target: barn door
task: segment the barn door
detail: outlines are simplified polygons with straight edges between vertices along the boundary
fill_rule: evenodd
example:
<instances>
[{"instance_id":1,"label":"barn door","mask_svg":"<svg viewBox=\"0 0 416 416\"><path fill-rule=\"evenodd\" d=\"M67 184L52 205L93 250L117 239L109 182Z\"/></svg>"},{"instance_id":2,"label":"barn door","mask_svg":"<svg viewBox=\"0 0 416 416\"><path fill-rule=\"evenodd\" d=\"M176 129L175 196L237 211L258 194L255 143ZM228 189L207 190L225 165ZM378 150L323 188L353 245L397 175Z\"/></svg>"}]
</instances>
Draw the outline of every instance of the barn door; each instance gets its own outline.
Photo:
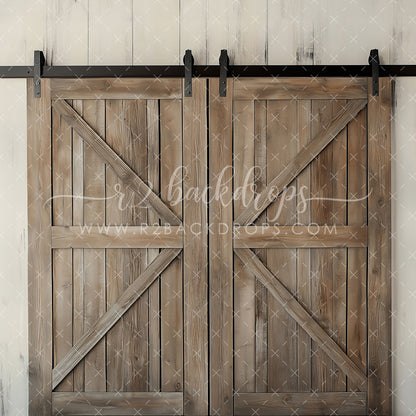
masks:
<instances>
[{"instance_id":1,"label":"barn door","mask_svg":"<svg viewBox=\"0 0 416 416\"><path fill-rule=\"evenodd\" d=\"M389 283L390 187L390 83L381 80L379 97L367 96L367 79L228 79L227 98L218 97L218 80L194 79L192 97L184 97L181 79L147 79L43 80L40 99L33 98L32 82L28 89L29 296L30 323L30 413L34 415L175 415L259 415L390 414L390 362Z\"/></svg>"},{"instance_id":2,"label":"barn door","mask_svg":"<svg viewBox=\"0 0 416 416\"><path fill-rule=\"evenodd\" d=\"M389 280L390 258L390 81L383 80L379 98L367 94L367 79L240 79L229 82L228 99L217 98L217 81L210 81L210 189L213 193L210 203L210 358L211 414L270 415L390 414L390 287Z\"/></svg>"}]
</instances>

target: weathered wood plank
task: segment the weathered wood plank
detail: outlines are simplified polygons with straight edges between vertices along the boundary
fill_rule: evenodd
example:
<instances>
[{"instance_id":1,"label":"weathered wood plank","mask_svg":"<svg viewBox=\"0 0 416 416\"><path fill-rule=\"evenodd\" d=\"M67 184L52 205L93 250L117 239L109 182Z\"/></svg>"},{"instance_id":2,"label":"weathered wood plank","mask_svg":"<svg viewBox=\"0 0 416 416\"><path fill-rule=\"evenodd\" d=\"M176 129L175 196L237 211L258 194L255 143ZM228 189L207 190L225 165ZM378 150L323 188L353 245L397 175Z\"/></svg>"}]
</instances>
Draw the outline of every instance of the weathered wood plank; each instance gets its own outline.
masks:
<instances>
[{"instance_id":1,"label":"weathered wood plank","mask_svg":"<svg viewBox=\"0 0 416 416\"><path fill-rule=\"evenodd\" d=\"M291 316L286 313L284 305L280 304L269 291L268 305L268 392L297 391L297 325ZM268 101L267 112L267 178L274 178L285 168L297 154L297 101L278 100L276 101ZM273 274L278 275L281 281L291 293L295 293L296 287L296 251L293 247L285 250L270 248L267 253L267 267ZM280 224L284 225L296 223L296 198L290 197L296 194L296 184L294 180L288 187L267 209L268 224L272 227Z\"/></svg>"},{"instance_id":2,"label":"weathered wood plank","mask_svg":"<svg viewBox=\"0 0 416 416\"><path fill-rule=\"evenodd\" d=\"M182 94L181 83L180 79L139 78L109 78L105 79L99 78L90 78L88 79L51 79L51 93L53 99L133 99L137 100L148 99L180 99Z\"/></svg>"},{"instance_id":3,"label":"weathered wood plank","mask_svg":"<svg viewBox=\"0 0 416 416\"><path fill-rule=\"evenodd\" d=\"M155 279L170 263L179 253L181 249L164 249L158 256L136 279L123 293L115 304L104 313L90 330L86 332L76 344L71 349L65 357L53 370L53 387L56 387L63 379L77 364L97 343L143 293Z\"/></svg>"},{"instance_id":4,"label":"weathered wood plank","mask_svg":"<svg viewBox=\"0 0 416 416\"><path fill-rule=\"evenodd\" d=\"M72 187L73 203L72 224L76 226L81 226L84 222L84 204L83 200L84 190L84 144L82 139L76 132L72 132ZM84 332L84 316L83 312L84 304L84 254L83 249L73 249L73 256L72 264L73 272L73 337L72 342L76 343ZM84 372L85 363L81 362L74 370L74 391L84 391L85 387ZM73 106L80 115L83 115L83 100L73 101Z\"/></svg>"},{"instance_id":5,"label":"weathered wood plank","mask_svg":"<svg viewBox=\"0 0 416 416\"><path fill-rule=\"evenodd\" d=\"M207 185L207 156L206 79L193 79L193 96L183 98L183 155L184 177L183 183L184 195L191 189L195 189L198 194L195 198L187 198L183 201L184 217L184 296L184 412L187 415L206 415L208 411L208 314L208 295L207 291L208 275L207 222L207 205L201 197L203 191ZM195 230L195 226L200 226L200 230Z\"/></svg>"},{"instance_id":6,"label":"weathered wood plank","mask_svg":"<svg viewBox=\"0 0 416 416\"><path fill-rule=\"evenodd\" d=\"M126 163L134 172L139 177L147 182L147 145L146 122L146 100L106 100L106 140L109 145ZM123 328L121 336L122 342L122 369L121 378L123 391L147 391L148 361L148 292L145 292L130 308L123 317ZM121 211L121 223L128 226L138 226L147 222L147 207L133 190L122 187L121 192L125 195L122 204L116 208ZM143 249L126 249L121 252L122 284L123 290L126 290L135 279L145 269L147 262L147 250Z\"/></svg>"},{"instance_id":7,"label":"weathered wood plank","mask_svg":"<svg viewBox=\"0 0 416 416\"><path fill-rule=\"evenodd\" d=\"M82 416L95 415L130 416L137 415L163 415L182 414L182 393L138 392L92 392L88 393L53 393L52 400L53 416L63 415Z\"/></svg>"},{"instance_id":8,"label":"weathered wood plank","mask_svg":"<svg viewBox=\"0 0 416 416\"><path fill-rule=\"evenodd\" d=\"M366 413L366 393L358 392L351 393L341 392L326 393L308 392L303 393L245 393L237 394L234 399L236 416L250 416L254 415L265 416L284 416L292 413L298 415L313 415L317 416L330 415L362 415Z\"/></svg>"},{"instance_id":9,"label":"weathered wood plank","mask_svg":"<svg viewBox=\"0 0 416 416\"><path fill-rule=\"evenodd\" d=\"M234 87L234 100L290 100L313 99L367 99L367 82L366 78L308 78L305 82L305 78L285 78L277 77L275 78L239 78L235 80Z\"/></svg>"},{"instance_id":10,"label":"weathered wood plank","mask_svg":"<svg viewBox=\"0 0 416 416\"><path fill-rule=\"evenodd\" d=\"M52 110L52 186L54 198L52 208L52 224L59 226L67 226L72 224L72 198L68 197L72 192L72 130L59 116L56 111ZM54 363L59 362L72 346L73 330L72 320L73 298L73 292L72 285L73 281L72 270L73 253L71 249L60 249L52 251L53 263L53 329ZM73 391L73 377L71 373L57 388L61 391Z\"/></svg>"},{"instance_id":11,"label":"weathered wood plank","mask_svg":"<svg viewBox=\"0 0 416 416\"><path fill-rule=\"evenodd\" d=\"M347 189L347 167L348 163L347 146L347 128L344 128L332 143L330 147L332 152L332 161L330 165L330 195L332 199L330 207L329 217L327 221L328 224L347 224L347 205L346 200L348 196ZM332 337L343 350L346 351L347 313L347 286L348 282L347 263L347 252L346 248L333 248L331 254L332 268L333 270L332 281L333 292L330 300L332 303ZM332 385L329 391L346 391L346 378L341 369L334 363L332 363ZM332 104L332 111L335 113L346 105L346 100L335 100Z\"/></svg>"},{"instance_id":12,"label":"weathered wood plank","mask_svg":"<svg viewBox=\"0 0 416 416\"><path fill-rule=\"evenodd\" d=\"M234 256L234 312L235 316L234 323L234 378L235 392L250 392L255 391L255 379L256 359L255 348L256 344L255 335L255 279L238 257ZM234 172L233 182L234 188L234 216L238 215L244 210L244 203L250 202L254 196L253 184L254 178L254 101L239 101L233 103L233 116L234 126L233 156ZM247 184L245 191L245 201L241 193L237 196L235 190L244 187L245 180Z\"/></svg>"},{"instance_id":13,"label":"weathered wood plank","mask_svg":"<svg viewBox=\"0 0 416 416\"><path fill-rule=\"evenodd\" d=\"M27 80L27 124L28 214L28 304L29 316L28 320L29 340L29 414L34 415L46 416L51 414L51 405L52 341L52 277L50 235L51 217L51 205L47 202L51 196L51 115L49 81L43 80L41 86L41 98L34 98L33 81Z\"/></svg>"},{"instance_id":14,"label":"weathered wood plank","mask_svg":"<svg viewBox=\"0 0 416 416\"><path fill-rule=\"evenodd\" d=\"M367 360L367 302L366 298L367 286L366 282L367 274L367 248L348 248L348 280L347 325L347 351L352 360L365 372ZM367 110L365 109L348 125L348 224L360 226L367 224L367 185ZM347 379L348 390L353 390L357 387ZM355 198L361 201L353 202Z\"/></svg>"},{"instance_id":15,"label":"weathered wood plank","mask_svg":"<svg viewBox=\"0 0 416 416\"><path fill-rule=\"evenodd\" d=\"M149 326L149 348L148 391L160 391L160 369L161 365L160 346L160 278L159 276L149 288L148 302ZM148 100L146 112L147 114L146 122L147 130L148 186L157 194L159 194L160 188L159 184L160 178L160 151L159 134L160 130L159 125L159 104L158 100ZM155 226L159 225L159 218L155 212L150 208L147 214L147 218L149 226ZM152 262L160 252L157 248L148 249L148 263Z\"/></svg>"},{"instance_id":16,"label":"weathered wood plank","mask_svg":"<svg viewBox=\"0 0 416 416\"><path fill-rule=\"evenodd\" d=\"M178 256L164 272L161 276L161 385L162 391L183 391L183 300L182 257ZM178 100L160 100L160 114L161 126L160 130L161 164L160 178L161 188L161 197L178 217L182 217L182 200L177 201L175 197L170 200L168 191L172 191L173 195L180 194L182 190L182 102ZM174 184L169 183L174 177Z\"/></svg>"},{"instance_id":17,"label":"weathered wood plank","mask_svg":"<svg viewBox=\"0 0 416 416\"><path fill-rule=\"evenodd\" d=\"M323 126L310 143L299 152L293 160L274 178L270 180L266 188L261 192L260 196L247 205L244 211L239 214L235 221L236 224L244 225L252 223L261 213L265 209L278 197L287 185L307 166L336 136L362 109L366 104L366 100L355 100L349 102L345 107L334 116L330 122Z\"/></svg>"},{"instance_id":18,"label":"weathered wood plank","mask_svg":"<svg viewBox=\"0 0 416 416\"><path fill-rule=\"evenodd\" d=\"M319 248L342 247L367 247L367 226L326 226L318 227L315 225L310 227L306 226L295 225L293 226L240 226L234 227L234 248L241 248Z\"/></svg>"},{"instance_id":19,"label":"weathered wood plank","mask_svg":"<svg viewBox=\"0 0 416 416\"><path fill-rule=\"evenodd\" d=\"M52 248L58 248L62 249L67 248L181 248L183 245L183 227L175 226L79 226L52 226Z\"/></svg>"},{"instance_id":20,"label":"weathered wood plank","mask_svg":"<svg viewBox=\"0 0 416 416\"><path fill-rule=\"evenodd\" d=\"M209 184L217 196L211 200L209 214L210 231L209 240L209 252L210 266L209 270L210 342L210 404L211 414L228 415L233 414L233 280L232 203L232 164L233 160L232 149L232 80L227 81L227 98L218 98L219 80L213 79L209 81L210 100L209 115L210 124L209 133Z\"/></svg>"},{"instance_id":21,"label":"weathered wood plank","mask_svg":"<svg viewBox=\"0 0 416 416\"><path fill-rule=\"evenodd\" d=\"M329 334L333 335L332 330L333 306L332 300L333 292L333 278L332 251L327 249L316 249L311 251L311 312L322 328ZM310 191L313 198L310 202L311 218L311 223L327 224L332 222L331 213L331 195L332 183L331 179L332 153L332 148L334 141L325 148L310 165L311 175ZM332 369L332 361L316 342L312 342L311 363L312 389L319 392L332 391L333 374ZM311 128L313 136L323 128L333 116L331 100L313 100L312 105L312 115Z\"/></svg>"},{"instance_id":22,"label":"weathered wood plank","mask_svg":"<svg viewBox=\"0 0 416 416\"><path fill-rule=\"evenodd\" d=\"M391 205L390 201L391 189L391 87L391 81L387 78L382 78L379 85L380 95L376 97L369 97L368 114L368 186L371 193L368 202L368 313L368 370L369 374L368 389L369 394L368 401L369 412L381 415L387 415L391 414L391 312ZM371 87L371 78L368 83Z\"/></svg>"},{"instance_id":23,"label":"weathered wood plank","mask_svg":"<svg viewBox=\"0 0 416 416\"><path fill-rule=\"evenodd\" d=\"M136 192L165 220L172 225L179 225L180 221L177 217L160 199L148 186L105 142L73 108L64 101L59 100L53 102L53 107L58 110L61 115L70 126L84 139L87 144L93 148L102 159L111 166L119 178L132 190Z\"/></svg>"},{"instance_id":24,"label":"weathered wood plank","mask_svg":"<svg viewBox=\"0 0 416 416\"><path fill-rule=\"evenodd\" d=\"M367 380L366 376L363 373L358 367L343 351L311 316L297 300L286 288L255 255L250 249L234 249L236 253L244 263L249 270L262 281L269 291L280 303L286 307L287 313L295 319L298 323L311 337L330 358L335 361L350 378L359 384L361 390L365 389Z\"/></svg>"},{"instance_id":25,"label":"weathered wood plank","mask_svg":"<svg viewBox=\"0 0 416 416\"><path fill-rule=\"evenodd\" d=\"M255 348L256 354L255 358L256 362L255 373L255 392L267 392L268 382L268 295L267 290L261 282L256 278L255 285ZM267 101L256 101L254 105L254 166L255 164L254 176L255 196L259 194L267 184ZM263 212L256 220L256 225L262 225L267 223L267 212ZM267 250L259 249L255 253L263 262L267 262Z\"/></svg>"},{"instance_id":26,"label":"weathered wood plank","mask_svg":"<svg viewBox=\"0 0 416 416\"><path fill-rule=\"evenodd\" d=\"M106 310L105 297L106 299L105 250L101 249L84 249L84 314L84 330L88 331ZM84 142L84 188L83 211L85 225L99 225L105 223L105 164L88 144ZM106 368L105 345L104 341L100 341L84 361L85 365L84 377L85 377L85 391L106 391ZM92 126L101 136L105 137L105 102L101 100L84 101L84 117L87 123Z\"/></svg>"},{"instance_id":27,"label":"weathered wood plank","mask_svg":"<svg viewBox=\"0 0 416 416\"><path fill-rule=\"evenodd\" d=\"M297 294L299 302L310 311L311 301L311 250L308 248L297 248ZM311 337L298 325L298 391L311 392ZM311 223L310 201L311 193L310 185L311 181L311 168L309 164L297 177L297 191L301 199L304 195L304 205L298 205L297 216L297 223L306 225ZM311 126L311 100L299 100L297 109L298 121L298 153L308 144L312 137Z\"/></svg>"}]
</instances>

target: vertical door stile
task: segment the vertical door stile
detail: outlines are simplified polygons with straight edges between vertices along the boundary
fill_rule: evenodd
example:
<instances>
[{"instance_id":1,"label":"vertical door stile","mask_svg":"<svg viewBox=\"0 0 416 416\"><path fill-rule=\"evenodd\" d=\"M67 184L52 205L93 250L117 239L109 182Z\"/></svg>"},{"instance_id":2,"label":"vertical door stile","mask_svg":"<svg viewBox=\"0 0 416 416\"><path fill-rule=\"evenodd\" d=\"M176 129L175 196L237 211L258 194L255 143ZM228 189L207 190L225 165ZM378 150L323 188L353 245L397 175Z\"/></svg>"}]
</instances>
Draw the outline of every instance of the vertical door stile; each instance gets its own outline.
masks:
<instances>
[{"instance_id":1,"label":"vertical door stile","mask_svg":"<svg viewBox=\"0 0 416 416\"><path fill-rule=\"evenodd\" d=\"M390 79L382 78L379 85L380 96L369 96L368 101L368 188L371 193L368 203L368 347L368 402L369 414L386 415L391 415L391 297L391 282L390 278L391 262L391 206L390 202L391 190L391 85ZM371 90L371 79L369 79L369 93Z\"/></svg>"},{"instance_id":2,"label":"vertical door stile","mask_svg":"<svg viewBox=\"0 0 416 416\"><path fill-rule=\"evenodd\" d=\"M184 199L184 303L184 415L207 415L208 411L208 326L207 283L208 274L207 219L207 204L200 197L207 184L207 128L206 105L206 79L194 79L192 97L183 97L183 158L184 176L183 181Z\"/></svg>"},{"instance_id":3,"label":"vertical door stile","mask_svg":"<svg viewBox=\"0 0 416 416\"><path fill-rule=\"evenodd\" d=\"M233 231L232 210L232 80L227 80L227 98L219 98L219 79L210 79L209 84L209 198L210 203L209 212L210 231L209 236L209 327L210 357L210 415L233 415L233 258L232 235Z\"/></svg>"}]
</instances>

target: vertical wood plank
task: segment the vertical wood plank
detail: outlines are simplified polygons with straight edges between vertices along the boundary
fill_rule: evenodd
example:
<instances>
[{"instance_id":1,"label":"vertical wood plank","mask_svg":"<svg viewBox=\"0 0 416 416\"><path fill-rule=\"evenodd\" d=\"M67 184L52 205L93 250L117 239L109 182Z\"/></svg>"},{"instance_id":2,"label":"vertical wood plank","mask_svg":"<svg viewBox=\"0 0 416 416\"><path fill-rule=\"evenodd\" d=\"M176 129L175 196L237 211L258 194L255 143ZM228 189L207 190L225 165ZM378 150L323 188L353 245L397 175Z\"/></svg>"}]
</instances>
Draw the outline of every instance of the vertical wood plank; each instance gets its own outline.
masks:
<instances>
[{"instance_id":1,"label":"vertical wood plank","mask_svg":"<svg viewBox=\"0 0 416 416\"><path fill-rule=\"evenodd\" d=\"M84 249L84 329L88 331L105 311L105 249ZM105 220L105 204L104 200L105 194L105 165L92 148L84 143L84 224L91 225L102 225ZM85 357L85 391L106 391L105 353L105 344L102 339L91 352ZM105 138L105 103L101 100L89 100L84 102L84 119L101 135Z\"/></svg>"},{"instance_id":2,"label":"vertical wood plank","mask_svg":"<svg viewBox=\"0 0 416 416\"><path fill-rule=\"evenodd\" d=\"M331 179L330 177L331 197L335 199L331 201L330 216L328 219L328 224L346 225L347 221L347 205L344 201L347 197L347 128L344 128L333 141L330 146L332 148ZM331 295L331 299L333 311L332 322L332 337L344 351L346 350L347 314L347 248L340 248L338 249L332 249L331 258L333 270L333 292ZM332 362L332 384L331 391L346 391L346 376L336 364ZM332 105L334 115L346 105L346 100L335 100Z\"/></svg>"},{"instance_id":3,"label":"vertical wood plank","mask_svg":"<svg viewBox=\"0 0 416 416\"><path fill-rule=\"evenodd\" d=\"M175 65L182 64L182 59L183 53L179 50L180 36L179 0L173 0L159 3L151 2L144 0L135 0L133 3L133 65Z\"/></svg>"},{"instance_id":4,"label":"vertical wood plank","mask_svg":"<svg viewBox=\"0 0 416 416\"><path fill-rule=\"evenodd\" d=\"M232 235L233 226L232 209L232 98L232 80L227 80L227 98L219 98L219 79L210 79L209 84L209 173L210 199L209 222L210 226L209 245L209 288L210 356L210 415L233 415L233 258Z\"/></svg>"},{"instance_id":5,"label":"vertical wood plank","mask_svg":"<svg viewBox=\"0 0 416 416\"><path fill-rule=\"evenodd\" d=\"M72 225L72 198L68 197L72 194L72 136L71 128L64 122L56 111L52 109L52 182L54 199L52 206L52 219L53 225L64 226ZM62 359L72 346L73 331L72 318L73 299L72 276L72 249L56 249L52 251L53 261L53 305L54 361L55 365ZM73 391L73 375L71 372L57 388L57 391Z\"/></svg>"},{"instance_id":6,"label":"vertical wood plank","mask_svg":"<svg viewBox=\"0 0 416 416\"><path fill-rule=\"evenodd\" d=\"M244 266L238 257L234 255L234 378L234 384L235 392L255 392L255 370L256 366L255 355L255 278ZM233 148L234 180L234 217L238 216L244 209L244 204L248 204L254 197L253 187L254 181L254 101L234 101L233 106L234 133ZM240 191L244 189L244 196Z\"/></svg>"},{"instance_id":7,"label":"vertical wood plank","mask_svg":"<svg viewBox=\"0 0 416 416\"><path fill-rule=\"evenodd\" d=\"M206 415L208 411L208 355L207 298L208 259L207 238L207 205L200 197L207 184L206 84L206 79L194 79L193 84L193 96L183 98L183 132L184 196L192 188L198 188L196 198L185 198L184 203L184 336L184 414L189 415Z\"/></svg>"},{"instance_id":8,"label":"vertical wood plank","mask_svg":"<svg viewBox=\"0 0 416 416\"><path fill-rule=\"evenodd\" d=\"M123 376L123 344L124 320L122 317L107 334L106 341L107 391L124 391ZM127 194L125 187L119 180L116 175L110 167L106 165L106 195L108 198L106 201L106 225L119 225L124 223L125 219L125 208L129 203L129 198L132 194ZM124 286L123 282L124 266L124 254L123 250L117 249L106 249L106 288L107 310L116 302L123 292ZM106 100L106 141L112 147L122 148L120 133L120 107L117 100ZM119 189L120 196L116 198L111 198L111 196L116 194L116 189ZM118 202L122 202L121 207Z\"/></svg>"},{"instance_id":9,"label":"vertical wood plank","mask_svg":"<svg viewBox=\"0 0 416 416\"><path fill-rule=\"evenodd\" d=\"M41 87L41 99L34 98L33 85L32 80L28 80L27 98L28 112L27 126L28 154L28 235L29 241L28 254L29 338L29 414L46 416L51 414L52 333L52 289L50 236L51 214L50 204L45 202L51 197L51 117L49 80L43 80Z\"/></svg>"},{"instance_id":10,"label":"vertical wood plank","mask_svg":"<svg viewBox=\"0 0 416 416\"><path fill-rule=\"evenodd\" d=\"M364 371L366 370L367 356L367 304L366 295L367 289L366 285L367 271L367 248L348 248L348 298L347 321L347 348L348 356ZM355 120L351 121L348 128L348 225L367 225L367 219L367 180L367 110L363 109L357 116ZM348 390L354 390L358 387L348 380ZM361 201L353 202L356 198Z\"/></svg>"},{"instance_id":11,"label":"vertical wood plank","mask_svg":"<svg viewBox=\"0 0 416 416\"><path fill-rule=\"evenodd\" d=\"M180 254L161 275L161 391L183 391L183 325L182 304L183 300L182 293L182 258ZM182 217L182 203L175 198L169 199L169 189L172 177L174 179L173 186L171 185L172 196L181 192L181 171L176 170L182 166L182 104L180 100L160 100L161 135L161 197L178 216Z\"/></svg>"},{"instance_id":12,"label":"vertical wood plank","mask_svg":"<svg viewBox=\"0 0 416 416\"><path fill-rule=\"evenodd\" d=\"M391 182L391 158L390 154L391 144L391 80L386 78L380 78L380 96L374 97L369 95L368 110L368 186L371 193L368 203L368 355L368 402L369 412L378 415L389 415L391 411L391 306L391 283L390 279L391 261L390 235L391 231L391 208L390 204Z\"/></svg>"},{"instance_id":13,"label":"vertical wood plank","mask_svg":"<svg viewBox=\"0 0 416 416\"><path fill-rule=\"evenodd\" d=\"M255 388L255 392L267 392L268 380L268 300L268 291L260 281L256 278L255 285L255 331L256 335L255 342L256 359ZM254 113L255 117L254 126L255 130L254 141L254 157L255 165L254 178L255 194L258 195L267 184L267 101L255 101L254 106ZM267 250L258 249L255 254L264 262L267 263ZM267 224L267 214L265 210L256 221L257 225Z\"/></svg>"},{"instance_id":14,"label":"vertical wood plank","mask_svg":"<svg viewBox=\"0 0 416 416\"><path fill-rule=\"evenodd\" d=\"M160 308L160 280L159 278L148 288L149 306L149 366L148 371L149 381L149 391L160 391ZM147 127L148 183L149 187L158 195L160 191L160 166L159 109L159 104L158 100L147 100L147 118L146 123ZM159 225L159 217L150 209L148 209L148 225ZM156 258L159 253L159 249L149 249L147 254L149 264Z\"/></svg>"},{"instance_id":15,"label":"vertical wood plank","mask_svg":"<svg viewBox=\"0 0 416 416\"><path fill-rule=\"evenodd\" d=\"M115 2L111 0L89 0L89 20L88 24L89 54L89 64L102 65L108 64L115 65L128 65L133 63L132 25L133 18L132 0L119 0Z\"/></svg>"},{"instance_id":16,"label":"vertical wood plank","mask_svg":"<svg viewBox=\"0 0 416 416\"><path fill-rule=\"evenodd\" d=\"M84 207L83 201L84 189L84 145L83 140L77 133L73 131L72 136L72 189L73 201L72 203L73 211L72 215L73 225L84 225L84 217L83 213ZM84 309L84 254L83 249L73 249L73 342L74 344L80 339L84 332ZM74 391L84 391L84 368L85 364L82 360L74 370ZM81 115L83 115L83 100L73 100L73 108Z\"/></svg>"},{"instance_id":17,"label":"vertical wood plank","mask_svg":"<svg viewBox=\"0 0 416 416\"><path fill-rule=\"evenodd\" d=\"M196 64L201 65L207 64L207 6L208 0L180 0L180 56L181 54L180 60L182 64L182 58L186 49L191 49Z\"/></svg>"},{"instance_id":18,"label":"vertical wood plank","mask_svg":"<svg viewBox=\"0 0 416 416\"><path fill-rule=\"evenodd\" d=\"M44 49L48 58L48 65L84 65L88 63L88 0L80 0L76 1L70 0L63 0L59 2L47 2L46 7L46 50Z\"/></svg>"},{"instance_id":19,"label":"vertical wood plank","mask_svg":"<svg viewBox=\"0 0 416 416\"><path fill-rule=\"evenodd\" d=\"M303 329L298 326L298 391L303 392L309 392L311 389L311 338ZM311 310L311 273L310 269L311 263L311 249L297 249L297 293L299 301L305 306L307 310ZM304 171L300 173L297 179L297 189L298 193L297 206L297 222L301 225L306 225L310 224L311 215L310 202L306 200L311 197L311 168L309 165ZM299 100L297 109L298 119L298 152L306 146L311 139L311 108L312 104L310 100Z\"/></svg>"},{"instance_id":20,"label":"vertical wood plank","mask_svg":"<svg viewBox=\"0 0 416 416\"><path fill-rule=\"evenodd\" d=\"M147 162L146 101L142 100L108 100L106 115L106 141L112 148L143 180L147 182ZM122 345L122 351L113 350L114 354L120 353L122 362L116 357L116 371L121 364L121 374L118 374L112 369L114 379L123 391L147 391L148 384L148 295L146 291L123 317L121 340L112 340L112 345ZM130 285L146 266L147 262L147 254L146 249L126 249L124 250L108 250L108 255L117 260L112 261L113 267L117 267L115 287L115 294L119 291L121 285L116 282L121 277L123 291ZM139 225L147 223L147 210L140 197L124 187L121 191L126 195L121 206L112 206L112 211L117 216L117 225ZM107 188L112 194L117 190ZM117 261L122 263L118 268ZM119 181L114 185L120 185ZM110 278L114 280L114 275Z\"/></svg>"},{"instance_id":21,"label":"vertical wood plank","mask_svg":"<svg viewBox=\"0 0 416 416\"><path fill-rule=\"evenodd\" d=\"M258 0L255 2L231 2L232 12L233 17L231 21L231 37L234 44L230 48L230 54L233 64L248 65L256 65L267 64L267 32L268 28L267 24L268 16L267 18L268 0Z\"/></svg>"},{"instance_id":22,"label":"vertical wood plank","mask_svg":"<svg viewBox=\"0 0 416 416\"><path fill-rule=\"evenodd\" d=\"M332 299L331 294L333 289L332 284L333 271L332 266L331 251L327 249L313 249L311 256L311 312L329 334L332 328ZM330 189L332 150L329 146L321 152L311 164L311 193L314 198L319 198L311 201L311 222L319 224L329 223L330 201L323 199L331 197ZM316 343L312 341L312 389L319 391L331 391L331 383L332 361L319 347ZM318 130L332 118L332 102L323 100L313 100L312 105L312 137L316 134Z\"/></svg>"},{"instance_id":23,"label":"vertical wood plank","mask_svg":"<svg viewBox=\"0 0 416 416\"><path fill-rule=\"evenodd\" d=\"M269 293L268 302L268 388L269 392L284 391L297 391L298 384L297 373L297 324L286 312L284 307ZM267 114L267 178L274 179L281 171L294 157L297 153L298 142L297 133L297 101L268 101ZM296 289L296 249L269 249L267 255L267 266L293 294ZM289 185L287 191L267 208L268 221L270 225L288 225L296 222L296 180Z\"/></svg>"}]
</instances>

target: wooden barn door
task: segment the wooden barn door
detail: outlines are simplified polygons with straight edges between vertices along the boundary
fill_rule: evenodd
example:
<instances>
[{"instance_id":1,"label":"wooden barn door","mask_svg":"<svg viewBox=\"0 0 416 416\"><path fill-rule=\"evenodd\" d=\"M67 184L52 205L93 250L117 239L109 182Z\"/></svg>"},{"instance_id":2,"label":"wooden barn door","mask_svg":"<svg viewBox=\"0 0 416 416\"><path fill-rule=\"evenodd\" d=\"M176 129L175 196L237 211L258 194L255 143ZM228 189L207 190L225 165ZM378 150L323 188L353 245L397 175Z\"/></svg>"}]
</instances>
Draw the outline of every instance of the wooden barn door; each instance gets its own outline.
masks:
<instances>
[{"instance_id":1,"label":"wooden barn door","mask_svg":"<svg viewBox=\"0 0 416 416\"><path fill-rule=\"evenodd\" d=\"M271 415L390 414L390 198L390 81L380 80L380 97L369 96L366 79L317 79L228 79L226 98L218 97L218 79L194 79L192 97L184 97L182 79L148 79L42 80L41 98L33 98L32 82L28 82L28 131L30 415Z\"/></svg>"},{"instance_id":2,"label":"wooden barn door","mask_svg":"<svg viewBox=\"0 0 416 416\"><path fill-rule=\"evenodd\" d=\"M365 79L240 79L229 81L226 100L217 97L218 83L214 79L210 84L210 188L213 194L210 200L210 370L211 414L260 415L386 415L390 414L390 156L390 80L382 79L380 96L373 97ZM233 199L233 204L226 206L221 201ZM215 193L219 177L222 185Z\"/></svg>"}]
</instances>

